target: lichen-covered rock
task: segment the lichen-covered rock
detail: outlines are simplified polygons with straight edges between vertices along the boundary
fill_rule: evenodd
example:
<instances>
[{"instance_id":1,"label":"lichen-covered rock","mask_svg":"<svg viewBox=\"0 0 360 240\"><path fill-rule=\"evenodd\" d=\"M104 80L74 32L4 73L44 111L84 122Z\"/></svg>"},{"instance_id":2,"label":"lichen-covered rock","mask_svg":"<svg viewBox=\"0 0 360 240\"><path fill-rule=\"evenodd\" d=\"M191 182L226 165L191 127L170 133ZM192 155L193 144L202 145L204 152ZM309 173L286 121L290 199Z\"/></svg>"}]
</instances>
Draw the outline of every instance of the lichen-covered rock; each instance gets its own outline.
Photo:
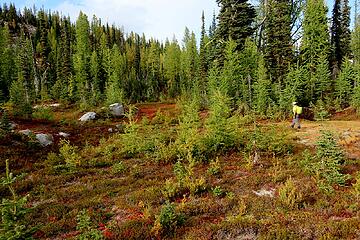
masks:
<instances>
[{"instance_id":1,"label":"lichen-covered rock","mask_svg":"<svg viewBox=\"0 0 360 240\"><path fill-rule=\"evenodd\" d=\"M119 117L124 115L124 108L122 104L118 103L114 103L109 106L110 111L113 116Z\"/></svg>"},{"instance_id":2,"label":"lichen-covered rock","mask_svg":"<svg viewBox=\"0 0 360 240\"><path fill-rule=\"evenodd\" d=\"M96 113L94 112L88 112L82 116L79 120L85 122L83 121L87 121L94 120L96 117Z\"/></svg>"},{"instance_id":3,"label":"lichen-covered rock","mask_svg":"<svg viewBox=\"0 0 360 240\"><path fill-rule=\"evenodd\" d=\"M36 138L43 147L48 146L52 144L54 140L52 135L50 134L36 134Z\"/></svg>"}]
</instances>

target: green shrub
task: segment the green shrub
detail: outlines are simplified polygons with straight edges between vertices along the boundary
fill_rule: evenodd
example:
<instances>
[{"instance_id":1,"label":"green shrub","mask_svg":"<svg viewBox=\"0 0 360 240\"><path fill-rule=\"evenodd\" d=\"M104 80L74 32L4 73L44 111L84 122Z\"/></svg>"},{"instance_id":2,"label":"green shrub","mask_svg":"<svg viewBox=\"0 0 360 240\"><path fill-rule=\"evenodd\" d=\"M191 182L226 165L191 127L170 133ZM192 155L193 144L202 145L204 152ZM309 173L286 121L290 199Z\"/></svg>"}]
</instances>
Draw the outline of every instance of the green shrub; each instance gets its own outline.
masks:
<instances>
[{"instance_id":1,"label":"green shrub","mask_svg":"<svg viewBox=\"0 0 360 240\"><path fill-rule=\"evenodd\" d=\"M171 199L177 196L180 192L181 188L180 188L178 183L174 182L169 179L168 178L165 182L164 189L163 187L162 193L167 199Z\"/></svg>"},{"instance_id":2,"label":"green shrub","mask_svg":"<svg viewBox=\"0 0 360 240\"><path fill-rule=\"evenodd\" d=\"M10 161L6 160L6 173L5 177L1 179L1 185L8 188L11 194L12 199L3 198L0 207L1 216L0 231L0 239L31 239L32 229L27 228L25 220L25 216L28 214L31 209L26 207L27 203L27 197L29 196L20 197L17 195L13 186L19 177L14 177L9 168L9 162Z\"/></svg>"},{"instance_id":3,"label":"green shrub","mask_svg":"<svg viewBox=\"0 0 360 240\"><path fill-rule=\"evenodd\" d=\"M216 160L211 160L209 166L207 170L207 173L211 175L216 175L220 173L221 171L221 165L219 159L220 158L216 158Z\"/></svg>"},{"instance_id":4,"label":"green shrub","mask_svg":"<svg viewBox=\"0 0 360 240\"><path fill-rule=\"evenodd\" d=\"M321 121L328 120L330 116L330 115L329 111L325 108L326 104L321 100L318 100L315 106L312 106L314 110L314 116L315 120Z\"/></svg>"},{"instance_id":5,"label":"green shrub","mask_svg":"<svg viewBox=\"0 0 360 240\"><path fill-rule=\"evenodd\" d=\"M78 148L76 146L72 146L68 140L61 140L60 142L60 146L61 146L59 150L60 154L60 157L64 160L65 164L66 167L71 171L75 171L77 167L79 167L81 164L81 157L78 152Z\"/></svg>"},{"instance_id":6,"label":"green shrub","mask_svg":"<svg viewBox=\"0 0 360 240\"><path fill-rule=\"evenodd\" d=\"M30 100L29 100L27 91L24 86L24 79L21 73L19 73L19 77L18 80L12 82L10 89L10 102L12 103L13 107L13 115L16 117L26 118L26 119L31 117L32 112L32 108Z\"/></svg>"},{"instance_id":7,"label":"green shrub","mask_svg":"<svg viewBox=\"0 0 360 240\"><path fill-rule=\"evenodd\" d=\"M35 119L45 120L49 121L53 121L54 119L54 115L51 109L52 108L44 107L37 107L32 114L32 117Z\"/></svg>"},{"instance_id":8,"label":"green shrub","mask_svg":"<svg viewBox=\"0 0 360 240\"><path fill-rule=\"evenodd\" d=\"M273 127L270 129L255 127L254 131L247 134L247 137L245 151L251 153L255 151L259 153L263 156L264 155L276 157L277 156L282 156L291 153L293 150L293 146L286 131L284 129Z\"/></svg>"},{"instance_id":9,"label":"green shrub","mask_svg":"<svg viewBox=\"0 0 360 240\"><path fill-rule=\"evenodd\" d=\"M308 151L303 154L303 158L300 163L304 170L308 173L316 177L319 189L326 193L332 193L333 189L332 185L335 184L340 185L344 185L347 179L349 179L349 175L341 173L341 166L345 159L343 151L339 146L336 141L332 133L323 130L322 134L316 144L316 153L313 157Z\"/></svg>"},{"instance_id":10,"label":"green shrub","mask_svg":"<svg viewBox=\"0 0 360 240\"><path fill-rule=\"evenodd\" d=\"M115 163L112 167L111 172L114 174L118 174L123 173L126 169L126 168L122 161L121 161L117 163Z\"/></svg>"},{"instance_id":11,"label":"green shrub","mask_svg":"<svg viewBox=\"0 0 360 240\"><path fill-rule=\"evenodd\" d=\"M290 210L297 209L299 206L299 204L302 200L302 195L299 191L294 182L290 177L279 189L278 192L278 199L281 205L287 209Z\"/></svg>"},{"instance_id":12,"label":"green shrub","mask_svg":"<svg viewBox=\"0 0 360 240\"><path fill-rule=\"evenodd\" d=\"M214 196L218 197L223 196L224 192L221 188L220 186L216 186L216 187L212 189L212 192Z\"/></svg>"},{"instance_id":13,"label":"green shrub","mask_svg":"<svg viewBox=\"0 0 360 240\"><path fill-rule=\"evenodd\" d=\"M79 240L99 240L104 239L104 238L101 231L100 231L93 226L92 222L87 210L85 209L81 211L80 211L76 218L77 218L77 226L76 228L79 232L80 230L80 235L78 237Z\"/></svg>"},{"instance_id":14,"label":"green shrub","mask_svg":"<svg viewBox=\"0 0 360 240\"><path fill-rule=\"evenodd\" d=\"M9 133L11 130L11 126L7 111L4 111L0 120L0 129L4 131L5 133Z\"/></svg>"},{"instance_id":15,"label":"green shrub","mask_svg":"<svg viewBox=\"0 0 360 240\"><path fill-rule=\"evenodd\" d=\"M156 219L153 230L154 231L158 234L165 234L170 235L175 231L177 227L181 226L184 222L185 220L184 216L176 212L176 209L174 204L167 201L162 207L160 211L160 213L156 218Z\"/></svg>"}]
</instances>

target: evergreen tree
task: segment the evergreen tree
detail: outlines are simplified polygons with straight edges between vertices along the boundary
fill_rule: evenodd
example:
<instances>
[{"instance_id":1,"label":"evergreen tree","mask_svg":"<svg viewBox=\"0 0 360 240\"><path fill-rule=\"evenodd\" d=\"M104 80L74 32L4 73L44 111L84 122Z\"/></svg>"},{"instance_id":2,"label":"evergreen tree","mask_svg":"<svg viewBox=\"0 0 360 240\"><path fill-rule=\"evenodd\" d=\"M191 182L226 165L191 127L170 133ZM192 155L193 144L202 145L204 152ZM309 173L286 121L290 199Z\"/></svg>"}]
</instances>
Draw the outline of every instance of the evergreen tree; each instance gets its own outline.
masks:
<instances>
[{"instance_id":1,"label":"evergreen tree","mask_svg":"<svg viewBox=\"0 0 360 240\"><path fill-rule=\"evenodd\" d=\"M333 63L332 64L333 70L334 72L338 72L339 68L339 66L342 60L342 56L340 43L341 39L341 29L342 31L341 24L341 1L343 0L335 0L332 15L331 35L331 44L333 53L332 54L332 59Z\"/></svg>"},{"instance_id":2,"label":"evergreen tree","mask_svg":"<svg viewBox=\"0 0 360 240\"><path fill-rule=\"evenodd\" d=\"M359 64L355 64L354 67L354 86L351 105L356 108L358 115L360 112L360 66Z\"/></svg>"},{"instance_id":3,"label":"evergreen tree","mask_svg":"<svg viewBox=\"0 0 360 240\"><path fill-rule=\"evenodd\" d=\"M17 81L12 82L10 89L10 101L13 107L13 115L16 117L26 118L30 118L32 113L32 108L30 103L28 99L26 90L24 86L24 78L21 71L19 74Z\"/></svg>"},{"instance_id":4,"label":"evergreen tree","mask_svg":"<svg viewBox=\"0 0 360 240\"><path fill-rule=\"evenodd\" d=\"M10 35L8 27L1 27L0 25L0 102L8 100L9 96L9 89L13 80L17 78L16 77L17 71L15 61L14 63L15 58L13 48L11 47L10 40Z\"/></svg>"},{"instance_id":5,"label":"evergreen tree","mask_svg":"<svg viewBox=\"0 0 360 240\"><path fill-rule=\"evenodd\" d=\"M266 116L266 111L270 103L270 92L271 88L269 79L265 65L264 59L261 55L259 58L257 80L254 87L255 99L254 108L257 113L263 116Z\"/></svg>"},{"instance_id":6,"label":"evergreen tree","mask_svg":"<svg viewBox=\"0 0 360 240\"><path fill-rule=\"evenodd\" d=\"M77 99L80 99L82 104L86 105L89 98L90 87L89 74L90 49L89 34L89 24L87 16L84 13L80 12L79 16L76 22L76 51L74 55L75 83L76 81L77 96L73 96Z\"/></svg>"},{"instance_id":7,"label":"evergreen tree","mask_svg":"<svg viewBox=\"0 0 360 240\"><path fill-rule=\"evenodd\" d=\"M245 46L243 50L239 54L240 76L241 76L239 81L241 81L239 94L236 98L242 102L242 103L246 103L249 107L252 107L252 103L253 87L254 83L258 77L257 78L258 70L258 57L259 55L257 47L253 39L249 38L245 42Z\"/></svg>"},{"instance_id":8,"label":"evergreen tree","mask_svg":"<svg viewBox=\"0 0 360 240\"><path fill-rule=\"evenodd\" d=\"M237 45L234 40L230 39L227 43L225 51L225 57L224 64L222 70L221 76L220 76L222 84L220 86L224 89L221 89L222 93L227 95L231 97L244 98L244 95L247 95L247 89L244 89L244 78L240 74L240 63L239 65L240 57L238 52L236 49ZM246 98L245 101L246 103Z\"/></svg>"},{"instance_id":9,"label":"evergreen tree","mask_svg":"<svg viewBox=\"0 0 360 240\"><path fill-rule=\"evenodd\" d=\"M291 28L292 24L291 19L291 12L292 2L288 0L272 0L268 2L266 7L265 30L265 37L264 54L265 62L271 78L272 82L283 83L285 79L288 70L292 62L293 58L292 46L291 39Z\"/></svg>"},{"instance_id":10,"label":"evergreen tree","mask_svg":"<svg viewBox=\"0 0 360 240\"><path fill-rule=\"evenodd\" d=\"M342 60L346 57L350 57L351 49L351 38L350 23L351 19L350 18L351 10L349 4L349 0L343 0L343 2L341 10L341 16L342 14L341 21L341 41L340 43L342 56L343 56Z\"/></svg>"},{"instance_id":11,"label":"evergreen tree","mask_svg":"<svg viewBox=\"0 0 360 240\"><path fill-rule=\"evenodd\" d=\"M286 78L284 91L283 89L279 97L279 102L280 110L283 112L289 112L289 106L291 106L291 103L295 101L305 104L308 103L307 101L305 89L306 89L308 79L307 77L307 73L306 69L298 64L296 67L292 67L289 72Z\"/></svg>"},{"instance_id":12,"label":"evergreen tree","mask_svg":"<svg viewBox=\"0 0 360 240\"><path fill-rule=\"evenodd\" d=\"M331 42L333 53L333 58L332 56L333 62L332 66L333 68L333 73L336 75L341 66L342 60L343 62L344 57L349 57L350 51L350 47L351 35L349 27L350 25L350 9L348 0L335 0L333 11L331 31Z\"/></svg>"},{"instance_id":13,"label":"evergreen tree","mask_svg":"<svg viewBox=\"0 0 360 240\"><path fill-rule=\"evenodd\" d=\"M335 107L342 108L348 106L352 93L353 84L352 82L354 78L354 73L352 65L349 60L348 58L344 58L343 66L335 82L335 92L336 102L337 106Z\"/></svg>"},{"instance_id":14,"label":"evergreen tree","mask_svg":"<svg viewBox=\"0 0 360 240\"><path fill-rule=\"evenodd\" d=\"M208 59L208 52L206 47L209 42L209 38L206 34L205 25L205 19L204 12L202 12L202 19L201 17L202 22L201 33L200 44L199 61L200 81L200 91L201 91L203 95L206 91L206 82L208 67L209 66Z\"/></svg>"},{"instance_id":15,"label":"evergreen tree","mask_svg":"<svg viewBox=\"0 0 360 240\"><path fill-rule=\"evenodd\" d=\"M100 78L99 72L100 74L100 68L97 53L95 50L92 53L90 60L90 67L91 87L91 99L92 105L96 105L100 100L101 96L100 87L100 81L99 76Z\"/></svg>"},{"instance_id":16,"label":"evergreen tree","mask_svg":"<svg viewBox=\"0 0 360 240\"><path fill-rule=\"evenodd\" d=\"M151 101L154 101L158 99L160 95L160 91L161 91L159 84L160 76L160 51L158 43L153 39L151 41L146 64L147 65L147 69L146 90L147 90L146 94L146 98Z\"/></svg>"},{"instance_id":17,"label":"evergreen tree","mask_svg":"<svg viewBox=\"0 0 360 240\"><path fill-rule=\"evenodd\" d=\"M307 78L311 81L306 81L304 87L307 91L306 96L305 103L316 102L316 91L315 86L316 78L315 74L317 66L320 62L321 57L325 56L326 59L329 59L330 47L328 29L326 13L327 13L327 9L325 5L323 0L308 0L306 6L304 15L303 30L303 35L302 42L300 47L302 64L307 72Z\"/></svg>"},{"instance_id":18,"label":"evergreen tree","mask_svg":"<svg viewBox=\"0 0 360 240\"><path fill-rule=\"evenodd\" d=\"M21 73L22 84L24 88L25 92L26 100L29 104L30 103L34 102L36 95L35 87L34 83L35 83L34 77L35 73L34 72L34 68L33 63L34 65L33 57L34 55L32 45L30 39L26 39L23 34L18 41L16 53L17 55L17 68L19 73Z\"/></svg>"},{"instance_id":19,"label":"evergreen tree","mask_svg":"<svg viewBox=\"0 0 360 240\"><path fill-rule=\"evenodd\" d=\"M358 15L355 19L354 28L351 37L351 48L353 56L354 62L356 64L360 64L360 18Z\"/></svg>"},{"instance_id":20,"label":"evergreen tree","mask_svg":"<svg viewBox=\"0 0 360 240\"><path fill-rule=\"evenodd\" d=\"M57 77L56 82L52 88L52 94L55 99L65 100L69 100L69 93L70 95L69 89L71 88L70 83L70 79L72 75L71 50L71 28L69 19L63 18L60 24L60 36L58 41L58 45L57 62L58 63L57 70Z\"/></svg>"},{"instance_id":21,"label":"evergreen tree","mask_svg":"<svg viewBox=\"0 0 360 240\"><path fill-rule=\"evenodd\" d=\"M316 67L316 71L314 75L315 83L314 89L309 91L316 91L316 95L317 99L324 101L331 91L331 80L330 76L331 76L328 65L328 61L326 57L323 55L324 56L320 56L318 65Z\"/></svg>"},{"instance_id":22,"label":"evergreen tree","mask_svg":"<svg viewBox=\"0 0 360 240\"><path fill-rule=\"evenodd\" d=\"M327 9L325 5L323 0L308 0L305 8L303 26L303 36L301 46L300 45L302 63L304 63L311 72L314 72L316 66L318 62L319 57L322 55L328 56L330 48L327 18Z\"/></svg>"},{"instance_id":23,"label":"evergreen tree","mask_svg":"<svg viewBox=\"0 0 360 240\"><path fill-rule=\"evenodd\" d=\"M175 38L174 38L172 42L165 48L164 61L164 72L167 83L167 85L168 93L170 97L174 97L178 95L180 90L180 86L181 64L181 59L180 61L181 54L181 50Z\"/></svg>"},{"instance_id":24,"label":"evergreen tree","mask_svg":"<svg viewBox=\"0 0 360 240\"><path fill-rule=\"evenodd\" d=\"M196 38L194 32L190 33L189 29L185 27L185 31L184 35L182 52L181 57L181 61L182 65L181 67L182 71L181 78L181 87L183 91L190 91L191 87L192 87L196 77L197 73L199 57L198 55L196 43Z\"/></svg>"},{"instance_id":25,"label":"evergreen tree","mask_svg":"<svg viewBox=\"0 0 360 240\"><path fill-rule=\"evenodd\" d=\"M254 31L254 29L252 25L256 14L254 7L245 0L216 0L220 7L218 18L218 25L216 29L217 58L222 62L222 58L224 55L225 43L229 38L233 39L236 43L236 50L242 50L244 46L246 38L252 35Z\"/></svg>"}]
</instances>

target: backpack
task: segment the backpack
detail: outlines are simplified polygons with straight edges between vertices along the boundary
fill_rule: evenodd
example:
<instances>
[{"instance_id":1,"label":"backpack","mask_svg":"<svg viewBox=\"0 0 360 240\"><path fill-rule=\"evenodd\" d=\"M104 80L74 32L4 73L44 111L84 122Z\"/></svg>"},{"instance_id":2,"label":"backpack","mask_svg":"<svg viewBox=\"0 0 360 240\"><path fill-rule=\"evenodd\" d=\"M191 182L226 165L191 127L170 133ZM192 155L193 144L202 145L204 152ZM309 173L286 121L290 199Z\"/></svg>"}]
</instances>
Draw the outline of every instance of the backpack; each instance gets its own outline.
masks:
<instances>
[{"instance_id":1,"label":"backpack","mask_svg":"<svg viewBox=\"0 0 360 240\"><path fill-rule=\"evenodd\" d=\"M303 110L303 108L298 106L296 109L296 113L299 115L302 114Z\"/></svg>"}]
</instances>

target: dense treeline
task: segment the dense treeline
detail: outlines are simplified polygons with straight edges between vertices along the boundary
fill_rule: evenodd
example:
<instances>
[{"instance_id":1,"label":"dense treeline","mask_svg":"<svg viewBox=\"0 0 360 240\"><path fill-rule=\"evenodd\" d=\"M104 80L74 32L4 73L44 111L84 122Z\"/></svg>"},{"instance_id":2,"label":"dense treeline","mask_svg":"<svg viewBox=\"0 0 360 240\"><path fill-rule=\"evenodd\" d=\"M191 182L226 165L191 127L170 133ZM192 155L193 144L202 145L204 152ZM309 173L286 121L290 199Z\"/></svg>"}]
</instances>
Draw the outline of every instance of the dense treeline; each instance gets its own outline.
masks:
<instances>
[{"instance_id":1,"label":"dense treeline","mask_svg":"<svg viewBox=\"0 0 360 240\"><path fill-rule=\"evenodd\" d=\"M203 106L208 105L211 88L222 88L222 93L231 99L231 106L246 111L253 110L259 114L267 116L286 112L291 102L296 100L307 106L311 105L319 109L329 106L340 109L351 105L360 108L360 89L359 85L360 57L360 20L356 17L354 30L350 31L350 8L348 0L336 0L330 24L327 17L327 9L324 0L280 0L260 1L259 6L252 6L247 0L217 0L220 10L207 31L203 13L200 43L198 47L195 34L186 28L181 43L174 39L163 42L133 33L126 33L120 28L103 23L94 15L91 20L81 11L75 23L60 14L46 11L26 8L20 13L13 4L0 6L0 99L4 102L10 100L21 112L30 113L31 104L40 100L56 100L79 103L81 107L124 101L130 102L153 101L176 97L184 93L195 93L201 97Z\"/></svg>"}]
</instances>

